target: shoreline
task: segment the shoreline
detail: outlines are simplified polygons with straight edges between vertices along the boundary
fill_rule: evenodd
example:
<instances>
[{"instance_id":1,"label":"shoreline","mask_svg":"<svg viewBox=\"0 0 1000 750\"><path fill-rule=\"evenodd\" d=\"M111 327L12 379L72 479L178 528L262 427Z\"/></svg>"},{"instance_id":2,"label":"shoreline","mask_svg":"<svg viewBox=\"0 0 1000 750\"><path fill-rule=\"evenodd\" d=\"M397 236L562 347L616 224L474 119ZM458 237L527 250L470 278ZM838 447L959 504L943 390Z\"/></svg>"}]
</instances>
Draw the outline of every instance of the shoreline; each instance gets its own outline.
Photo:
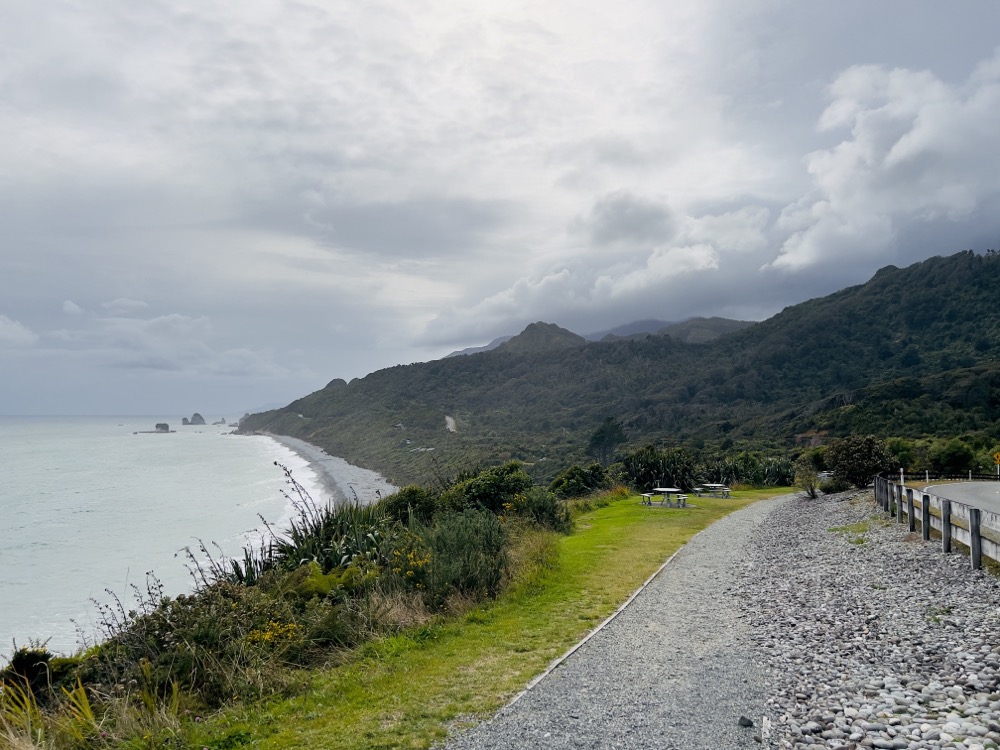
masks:
<instances>
[{"instance_id":1,"label":"shoreline","mask_svg":"<svg viewBox=\"0 0 1000 750\"><path fill-rule=\"evenodd\" d=\"M354 465L341 458L329 454L319 447L298 438L270 433L260 433L292 451L305 461L316 476L316 482L329 497L330 501L334 503L357 502L363 505L371 504L380 498L396 492L399 488L389 482L377 472Z\"/></svg>"}]
</instances>

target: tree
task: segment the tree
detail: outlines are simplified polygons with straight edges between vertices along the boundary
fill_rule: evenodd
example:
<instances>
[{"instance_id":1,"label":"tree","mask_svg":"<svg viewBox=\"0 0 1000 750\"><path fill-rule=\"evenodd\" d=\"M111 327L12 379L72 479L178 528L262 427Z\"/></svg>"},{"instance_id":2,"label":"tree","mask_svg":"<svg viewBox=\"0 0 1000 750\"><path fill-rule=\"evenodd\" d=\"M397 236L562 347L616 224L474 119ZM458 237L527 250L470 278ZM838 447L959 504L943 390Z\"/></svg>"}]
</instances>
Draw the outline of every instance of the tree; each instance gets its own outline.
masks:
<instances>
[{"instance_id":1,"label":"tree","mask_svg":"<svg viewBox=\"0 0 1000 750\"><path fill-rule=\"evenodd\" d=\"M617 446L628 440L618 421L612 418L607 418L599 428L591 435L588 445L588 453L596 458L605 467L610 464Z\"/></svg>"},{"instance_id":2,"label":"tree","mask_svg":"<svg viewBox=\"0 0 1000 750\"><path fill-rule=\"evenodd\" d=\"M827 465L831 467L835 477L843 479L860 488L867 487L876 475L894 469L893 460L885 441L872 435L863 436L855 435L832 441L827 448L825 455Z\"/></svg>"},{"instance_id":3,"label":"tree","mask_svg":"<svg viewBox=\"0 0 1000 750\"><path fill-rule=\"evenodd\" d=\"M817 471L814 463L808 455L803 454L794 464L794 478L795 486L803 490L810 499L815 499L818 495L819 480Z\"/></svg>"},{"instance_id":4,"label":"tree","mask_svg":"<svg viewBox=\"0 0 1000 750\"><path fill-rule=\"evenodd\" d=\"M974 451L957 437L946 442L934 444L928 455L932 470L943 473L957 473L976 468L976 457Z\"/></svg>"}]
</instances>

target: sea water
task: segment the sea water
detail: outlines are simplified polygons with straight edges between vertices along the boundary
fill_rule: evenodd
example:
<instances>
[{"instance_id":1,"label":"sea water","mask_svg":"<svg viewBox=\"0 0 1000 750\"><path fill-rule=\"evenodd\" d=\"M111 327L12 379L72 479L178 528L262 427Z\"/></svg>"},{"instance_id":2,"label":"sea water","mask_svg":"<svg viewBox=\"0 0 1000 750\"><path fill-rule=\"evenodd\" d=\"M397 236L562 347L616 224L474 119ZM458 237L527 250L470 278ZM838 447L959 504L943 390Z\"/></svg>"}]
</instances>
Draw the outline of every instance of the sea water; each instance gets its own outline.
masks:
<instances>
[{"instance_id":1,"label":"sea water","mask_svg":"<svg viewBox=\"0 0 1000 750\"><path fill-rule=\"evenodd\" d=\"M176 419L121 417L0 417L0 657L10 657L13 641L27 646L30 639L46 641L51 652L70 653L98 637L96 603L112 603L114 594L128 607L133 601L133 585L145 592L148 571L163 585L165 595L184 593L194 587L185 548L197 552L201 541L215 554L238 554L247 542L260 538L261 517L281 528L290 514L285 477L275 461L287 466L313 496L322 499L317 478L304 459L268 437L234 435L230 426L181 426ZM156 422L168 422L175 433L149 434Z\"/></svg>"}]
</instances>

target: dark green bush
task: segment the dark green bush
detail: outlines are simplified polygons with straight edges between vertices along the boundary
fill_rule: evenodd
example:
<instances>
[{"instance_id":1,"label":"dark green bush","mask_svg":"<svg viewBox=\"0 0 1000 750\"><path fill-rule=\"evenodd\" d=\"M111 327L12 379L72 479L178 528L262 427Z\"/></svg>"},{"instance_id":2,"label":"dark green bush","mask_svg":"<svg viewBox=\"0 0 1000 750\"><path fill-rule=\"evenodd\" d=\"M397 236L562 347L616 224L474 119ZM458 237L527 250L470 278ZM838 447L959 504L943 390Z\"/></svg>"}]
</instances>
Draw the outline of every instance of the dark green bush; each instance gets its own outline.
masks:
<instances>
[{"instance_id":1,"label":"dark green bush","mask_svg":"<svg viewBox=\"0 0 1000 750\"><path fill-rule=\"evenodd\" d=\"M123 685L134 682L157 695L167 695L174 684L193 693L210 706L236 698L256 698L283 688L286 664L304 663L312 651L322 645L352 643L352 629L347 610L331 601L280 595L292 591L285 585L276 588L275 573L260 585L252 586L221 581L199 590L196 594L146 603L141 611L122 613L113 623L105 616L106 637L89 668L91 681Z\"/></svg>"},{"instance_id":2,"label":"dark green bush","mask_svg":"<svg viewBox=\"0 0 1000 750\"><path fill-rule=\"evenodd\" d=\"M500 466L488 468L471 477L460 480L444 491L441 495L440 501L443 508L453 510L476 508L482 508L497 514L504 513L504 505L512 502L515 495L523 493L532 485L531 477L524 471L520 462L511 461Z\"/></svg>"},{"instance_id":3,"label":"dark green bush","mask_svg":"<svg viewBox=\"0 0 1000 750\"><path fill-rule=\"evenodd\" d=\"M550 484L548 488L559 497L565 499L585 496L606 486L607 480L607 472L600 463L595 463L586 468L574 464L560 472Z\"/></svg>"},{"instance_id":4,"label":"dark green bush","mask_svg":"<svg viewBox=\"0 0 1000 750\"><path fill-rule=\"evenodd\" d=\"M819 490L824 494L833 494L849 490L852 486L851 482L847 481L846 479L834 476L821 481L819 485Z\"/></svg>"},{"instance_id":5,"label":"dark green bush","mask_svg":"<svg viewBox=\"0 0 1000 750\"><path fill-rule=\"evenodd\" d=\"M429 606L437 608L443 606L453 592L476 599L496 596L500 591L508 566L507 538L503 526L493 513L481 510L468 509L461 512L441 515L433 526L425 530L424 536L430 555L424 579L425 598Z\"/></svg>"},{"instance_id":6,"label":"dark green bush","mask_svg":"<svg viewBox=\"0 0 1000 750\"><path fill-rule=\"evenodd\" d=\"M542 527L563 533L568 533L571 529L571 520L569 511L564 502L552 492L541 487L532 486L518 498L519 502L516 508L518 515L529 518Z\"/></svg>"},{"instance_id":7,"label":"dark green bush","mask_svg":"<svg viewBox=\"0 0 1000 750\"><path fill-rule=\"evenodd\" d=\"M14 684L23 689L30 691L36 698L41 699L46 695L50 677L50 663L54 656L45 646L44 642L34 642L26 646L17 647L11 656L9 662L0 672L0 686L7 683Z\"/></svg>"},{"instance_id":8,"label":"dark green bush","mask_svg":"<svg viewBox=\"0 0 1000 750\"><path fill-rule=\"evenodd\" d=\"M397 492L384 498L378 503L389 518L397 520L405 525L410 523L411 518L420 523L430 523L436 513L438 504L437 495L424 487L417 485L410 485L401 489Z\"/></svg>"}]
</instances>

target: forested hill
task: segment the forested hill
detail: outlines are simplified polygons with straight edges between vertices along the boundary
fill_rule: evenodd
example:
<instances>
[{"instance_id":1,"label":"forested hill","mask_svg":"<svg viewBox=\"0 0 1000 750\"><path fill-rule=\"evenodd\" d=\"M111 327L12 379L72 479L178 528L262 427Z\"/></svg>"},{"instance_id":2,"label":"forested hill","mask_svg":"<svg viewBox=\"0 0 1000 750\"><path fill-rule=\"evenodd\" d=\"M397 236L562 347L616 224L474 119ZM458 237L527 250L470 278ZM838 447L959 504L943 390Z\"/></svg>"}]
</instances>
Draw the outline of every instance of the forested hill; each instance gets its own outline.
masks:
<instances>
[{"instance_id":1,"label":"forested hill","mask_svg":"<svg viewBox=\"0 0 1000 750\"><path fill-rule=\"evenodd\" d=\"M793 444L801 434L842 434L858 431L914 436L997 430L993 422L1000 414L1000 315L1000 256L966 253L933 258L906 268L884 267L867 283L786 309L771 319L705 344L686 343L662 334L637 340L584 342L554 326L535 323L530 342L513 340L493 351L382 370L347 384L340 380L279 410L253 416L241 423L242 430L264 430L299 436L353 462L381 470L398 483L451 475L474 464L517 458L528 462L538 477L550 476L571 461L584 461L588 437L609 417L620 421L633 448L651 442L695 442L700 445ZM541 331L556 336L561 345L546 348Z\"/></svg>"}]
</instances>

